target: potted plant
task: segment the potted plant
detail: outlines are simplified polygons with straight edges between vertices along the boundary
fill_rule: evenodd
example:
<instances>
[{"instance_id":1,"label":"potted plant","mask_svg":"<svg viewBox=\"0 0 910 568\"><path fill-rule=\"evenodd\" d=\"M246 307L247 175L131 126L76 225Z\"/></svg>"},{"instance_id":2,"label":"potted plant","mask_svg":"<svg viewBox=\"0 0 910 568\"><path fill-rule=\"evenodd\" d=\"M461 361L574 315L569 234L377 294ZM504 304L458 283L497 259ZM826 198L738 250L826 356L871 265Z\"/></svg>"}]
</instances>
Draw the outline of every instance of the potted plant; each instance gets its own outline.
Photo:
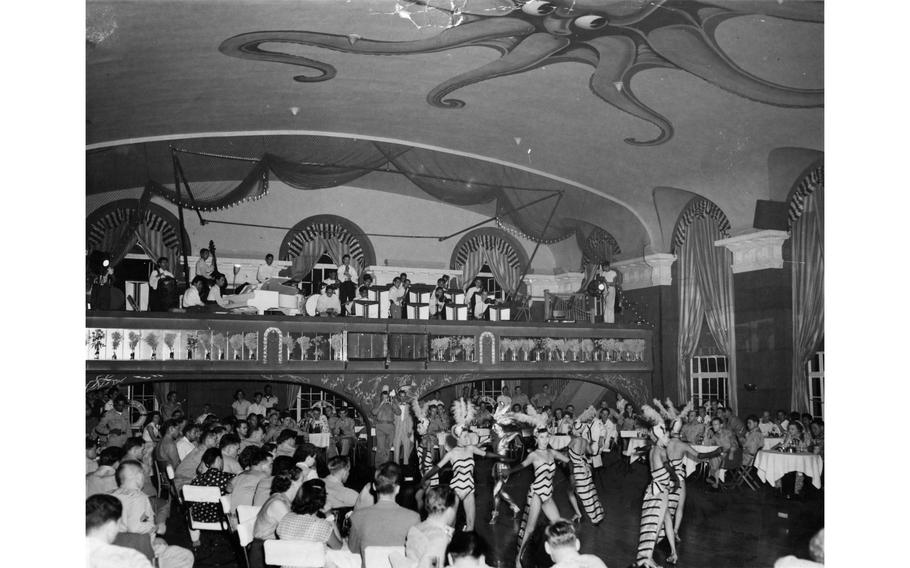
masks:
<instances>
[{"instance_id":1,"label":"potted plant","mask_svg":"<svg viewBox=\"0 0 910 568\"><path fill-rule=\"evenodd\" d=\"M92 333L90 342L92 347L94 350L94 359L100 359L100 350L104 345L105 334L103 330L99 329L95 329Z\"/></svg>"},{"instance_id":2,"label":"potted plant","mask_svg":"<svg viewBox=\"0 0 910 568\"><path fill-rule=\"evenodd\" d=\"M211 360L213 341L212 333L208 331L203 331L197 333L196 337L204 352L204 360Z\"/></svg>"},{"instance_id":3,"label":"potted plant","mask_svg":"<svg viewBox=\"0 0 910 568\"><path fill-rule=\"evenodd\" d=\"M282 344L286 349L287 353L286 360L289 361L296 345L296 341L289 332L287 335L282 336Z\"/></svg>"},{"instance_id":4,"label":"potted plant","mask_svg":"<svg viewBox=\"0 0 910 568\"><path fill-rule=\"evenodd\" d=\"M258 333L254 332L245 333L243 342L247 349L249 353L249 360L255 360L258 348Z\"/></svg>"},{"instance_id":5,"label":"potted plant","mask_svg":"<svg viewBox=\"0 0 910 568\"><path fill-rule=\"evenodd\" d=\"M186 339L187 360L193 359L193 355L194 351L198 344L198 336L194 333L188 333Z\"/></svg>"},{"instance_id":6,"label":"potted plant","mask_svg":"<svg viewBox=\"0 0 910 568\"><path fill-rule=\"evenodd\" d=\"M234 360L242 360L242 352L244 341L243 334L234 334L229 337L228 342L234 356Z\"/></svg>"},{"instance_id":7,"label":"potted plant","mask_svg":"<svg viewBox=\"0 0 910 568\"><path fill-rule=\"evenodd\" d=\"M475 340L474 337L466 336L468 337L463 337L459 340L459 344L461 349L465 356L465 361L474 361Z\"/></svg>"},{"instance_id":8,"label":"potted plant","mask_svg":"<svg viewBox=\"0 0 910 568\"><path fill-rule=\"evenodd\" d=\"M130 355L130 359L133 360L135 359L135 350L138 344L141 339L141 335L139 332L131 331L128 334L129 347L131 352Z\"/></svg>"},{"instance_id":9,"label":"potted plant","mask_svg":"<svg viewBox=\"0 0 910 568\"><path fill-rule=\"evenodd\" d=\"M595 347L594 342L590 339L586 338L581 341L581 349L584 354L584 360L590 361L593 360L593 355Z\"/></svg>"},{"instance_id":10,"label":"potted plant","mask_svg":"<svg viewBox=\"0 0 910 568\"><path fill-rule=\"evenodd\" d=\"M112 359L116 360L117 356L116 352L122 342L123 338L123 334L119 331L115 331L111 333L112 355Z\"/></svg>"},{"instance_id":11,"label":"potted plant","mask_svg":"<svg viewBox=\"0 0 910 568\"><path fill-rule=\"evenodd\" d=\"M554 354L557 349L557 343L555 339L549 337L542 339L541 343L547 354L547 360L550 361L553 359Z\"/></svg>"},{"instance_id":12,"label":"potted plant","mask_svg":"<svg viewBox=\"0 0 910 568\"><path fill-rule=\"evenodd\" d=\"M500 360L505 361L507 360L506 354L510 353L512 357L511 358L513 361L515 358L515 341L511 339L507 338L500 338L499 342L500 354Z\"/></svg>"},{"instance_id":13,"label":"potted plant","mask_svg":"<svg viewBox=\"0 0 910 568\"><path fill-rule=\"evenodd\" d=\"M317 335L313 337L312 343L314 350L314 360L321 360L321 347L325 342L325 338L321 336Z\"/></svg>"},{"instance_id":14,"label":"potted plant","mask_svg":"<svg viewBox=\"0 0 910 568\"><path fill-rule=\"evenodd\" d=\"M581 341L578 339L569 339L564 341L565 350L571 354L571 359L573 362L579 360L579 354L581 350ZM563 360L566 360L564 352L563 356Z\"/></svg>"},{"instance_id":15,"label":"potted plant","mask_svg":"<svg viewBox=\"0 0 910 568\"><path fill-rule=\"evenodd\" d=\"M523 360L527 362L530 358L533 351L535 350L537 343L534 339L526 338L521 341L521 349L523 352Z\"/></svg>"},{"instance_id":16,"label":"potted plant","mask_svg":"<svg viewBox=\"0 0 910 568\"><path fill-rule=\"evenodd\" d=\"M169 358L174 360L174 345L177 334L173 332L168 332L164 334L164 344L168 347L169 351Z\"/></svg>"},{"instance_id":17,"label":"potted plant","mask_svg":"<svg viewBox=\"0 0 910 568\"><path fill-rule=\"evenodd\" d=\"M159 335L153 332L149 332L144 338L145 343L149 346L152 352L151 355L151 359L155 361L157 351L160 341Z\"/></svg>"},{"instance_id":18,"label":"potted plant","mask_svg":"<svg viewBox=\"0 0 910 568\"><path fill-rule=\"evenodd\" d=\"M219 332L212 335L212 356L218 360L224 360L226 356L226 336L222 333Z\"/></svg>"},{"instance_id":19,"label":"potted plant","mask_svg":"<svg viewBox=\"0 0 910 568\"><path fill-rule=\"evenodd\" d=\"M445 352L449 346L449 339L445 337L436 337L431 340L431 347L433 355L435 361L440 361L444 360Z\"/></svg>"},{"instance_id":20,"label":"potted plant","mask_svg":"<svg viewBox=\"0 0 910 568\"><path fill-rule=\"evenodd\" d=\"M311 338L302 335L295 341L300 345L301 355L301 360L307 360L307 352L311 345Z\"/></svg>"}]
</instances>

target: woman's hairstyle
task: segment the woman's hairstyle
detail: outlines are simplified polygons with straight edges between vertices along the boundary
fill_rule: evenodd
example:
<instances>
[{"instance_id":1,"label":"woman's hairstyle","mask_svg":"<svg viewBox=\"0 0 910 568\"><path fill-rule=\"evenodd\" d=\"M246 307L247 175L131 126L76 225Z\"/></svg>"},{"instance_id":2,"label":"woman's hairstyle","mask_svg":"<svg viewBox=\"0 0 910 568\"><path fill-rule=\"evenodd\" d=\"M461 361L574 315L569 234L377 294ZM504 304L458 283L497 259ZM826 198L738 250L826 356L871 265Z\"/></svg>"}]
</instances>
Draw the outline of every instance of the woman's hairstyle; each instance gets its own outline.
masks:
<instances>
[{"instance_id":1,"label":"woman's hairstyle","mask_svg":"<svg viewBox=\"0 0 910 568\"><path fill-rule=\"evenodd\" d=\"M271 483L270 490L270 494L283 493L287 491L292 485L293 481L291 477L287 472L283 474L274 476Z\"/></svg>"},{"instance_id":2,"label":"woman's hairstyle","mask_svg":"<svg viewBox=\"0 0 910 568\"><path fill-rule=\"evenodd\" d=\"M242 390L244 389L237 389L239 390L235 391L234 398L237 399L240 394L243 393L245 396L245 392Z\"/></svg>"},{"instance_id":3,"label":"woman's hairstyle","mask_svg":"<svg viewBox=\"0 0 910 568\"><path fill-rule=\"evenodd\" d=\"M286 474L293 475L294 470L297 470L298 474L303 472L296 466L296 461L289 456L276 456L272 465L272 475L275 476Z\"/></svg>"},{"instance_id":4,"label":"woman's hairstyle","mask_svg":"<svg viewBox=\"0 0 910 568\"><path fill-rule=\"evenodd\" d=\"M232 433L224 435L219 443L220 448L223 449L231 445L240 445L241 441L238 435Z\"/></svg>"},{"instance_id":5,"label":"woman's hairstyle","mask_svg":"<svg viewBox=\"0 0 910 568\"><path fill-rule=\"evenodd\" d=\"M216 448L208 448L204 453L201 460L201 463L207 465L205 466L211 468L217 459L222 457L221 449Z\"/></svg>"},{"instance_id":6,"label":"woman's hairstyle","mask_svg":"<svg viewBox=\"0 0 910 568\"><path fill-rule=\"evenodd\" d=\"M798 421L792 421L788 424L795 426L800 434L804 434L804 426Z\"/></svg>"},{"instance_id":7,"label":"woman's hairstyle","mask_svg":"<svg viewBox=\"0 0 910 568\"><path fill-rule=\"evenodd\" d=\"M308 457L317 457L317 448L313 444L309 443L305 443L296 447L293 458L295 463L304 462Z\"/></svg>"},{"instance_id":8,"label":"woman's hairstyle","mask_svg":"<svg viewBox=\"0 0 910 568\"><path fill-rule=\"evenodd\" d=\"M146 420L146 424L150 424L155 416L162 417L160 412L158 411L152 411L147 414Z\"/></svg>"},{"instance_id":9,"label":"woman's hairstyle","mask_svg":"<svg viewBox=\"0 0 910 568\"><path fill-rule=\"evenodd\" d=\"M425 507L428 514L430 515L443 513L447 509L455 507L456 499L455 493L447 486L435 486L428 489L425 496Z\"/></svg>"},{"instance_id":10,"label":"woman's hairstyle","mask_svg":"<svg viewBox=\"0 0 910 568\"><path fill-rule=\"evenodd\" d=\"M314 515L322 511L326 504L327 498L325 483L320 479L312 479L302 484L297 493L291 505L292 512L302 515Z\"/></svg>"},{"instance_id":11,"label":"woman's hairstyle","mask_svg":"<svg viewBox=\"0 0 910 568\"><path fill-rule=\"evenodd\" d=\"M456 533L450 542L446 550L446 554L451 556L452 560L456 560L463 557L471 557L477 559L487 556L489 548L486 542L480 535L473 531Z\"/></svg>"}]
</instances>

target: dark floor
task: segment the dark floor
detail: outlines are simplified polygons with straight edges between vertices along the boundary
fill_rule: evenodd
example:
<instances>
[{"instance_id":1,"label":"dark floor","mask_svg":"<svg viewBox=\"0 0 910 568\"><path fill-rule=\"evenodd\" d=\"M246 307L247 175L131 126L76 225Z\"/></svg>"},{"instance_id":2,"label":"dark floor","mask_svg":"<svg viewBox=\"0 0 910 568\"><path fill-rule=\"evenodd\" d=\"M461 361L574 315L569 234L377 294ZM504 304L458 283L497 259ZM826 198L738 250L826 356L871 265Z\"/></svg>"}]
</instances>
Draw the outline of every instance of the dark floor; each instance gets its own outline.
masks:
<instances>
[{"instance_id":1,"label":"dark floor","mask_svg":"<svg viewBox=\"0 0 910 568\"><path fill-rule=\"evenodd\" d=\"M815 489L807 478L802 499L787 500L769 485L763 483L757 493L745 486L711 493L705 482L694 475L687 479L688 494L679 544L679 568L710 567L771 567L777 558L791 554L807 559L809 538L824 525L823 492ZM634 560L637 547L641 500L649 478L646 464L638 462L629 468L613 459L595 473L595 480L607 517L597 528L584 519L579 528L582 553L596 554L611 568L629 566ZM476 530L487 539L494 551L494 558L487 559L491 567L514 566L517 542L511 514L503 503L497 525L489 526L492 461L477 459L475 476L478 496ZM229 546L203 541L204 548L197 551L197 566L231 566ZM528 469L511 477L506 488L520 506L524 506L532 474ZM558 470L556 480L556 501L562 515L569 518L572 510L565 495L567 485L565 474ZM525 557L524 568L546 568L552 564L539 542ZM184 528L176 521L169 524L168 539L171 544L189 545ZM405 507L413 503L413 482L406 482L398 499ZM359 488L369 476L367 469L359 468L348 485ZM670 551L665 541L655 552L655 559L660 565ZM535 539L539 540L545 519L542 515Z\"/></svg>"}]
</instances>

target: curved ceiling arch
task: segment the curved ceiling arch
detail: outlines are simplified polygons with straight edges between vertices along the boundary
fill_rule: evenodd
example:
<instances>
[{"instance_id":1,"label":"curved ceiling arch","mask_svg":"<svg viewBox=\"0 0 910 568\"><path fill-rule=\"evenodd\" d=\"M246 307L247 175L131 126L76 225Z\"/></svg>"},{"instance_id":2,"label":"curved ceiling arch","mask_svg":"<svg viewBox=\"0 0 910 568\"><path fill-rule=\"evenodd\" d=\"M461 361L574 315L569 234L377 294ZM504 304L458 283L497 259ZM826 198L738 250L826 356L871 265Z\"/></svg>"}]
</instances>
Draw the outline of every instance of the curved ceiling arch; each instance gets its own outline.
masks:
<instances>
[{"instance_id":1,"label":"curved ceiling arch","mask_svg":"<svg viewBox=\"0 0 910 568\"><path fill-rule=\"evenodd\" d=\"M654 234L644 218L632 206L613 195L598 190L588 185L538 169L514 162L450 148L403 139L361 134L301 129L303 130L271 130L207 132L186 133L132 138L90 144L86 146L86 151L109 149L121 146L154 142L169 142L208 138L222 138L268 136L321 136L335 138L344 138L404 145L464 157L519 170L571 186L613 203L629 211L645 231L649 245L654 242Z\"/></svg>"}]
</instances>

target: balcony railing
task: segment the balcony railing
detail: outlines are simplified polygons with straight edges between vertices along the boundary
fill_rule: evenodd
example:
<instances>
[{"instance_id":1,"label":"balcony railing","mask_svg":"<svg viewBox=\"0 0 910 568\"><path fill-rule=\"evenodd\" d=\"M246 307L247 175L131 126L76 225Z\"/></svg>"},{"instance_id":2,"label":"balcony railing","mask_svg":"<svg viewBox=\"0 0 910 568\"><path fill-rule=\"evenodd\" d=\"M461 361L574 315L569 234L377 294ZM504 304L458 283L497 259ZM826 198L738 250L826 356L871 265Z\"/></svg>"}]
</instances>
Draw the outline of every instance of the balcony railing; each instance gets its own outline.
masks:
<instances>
[{"instance_id":1,"label":"balcony railing","mask_svg":"<svg viewBox=\"0 0 910 568\"><path fill-rule=\"evenodd\" d=\"M235 372L285 369L296 372L316 372L381 369L424 370L482 369L495 365L498 369L651 371L652 367L652 331L645 329L624 329L586 324L466 321L413 321L348 318L307 318L276 316L244 316L220 314L88 312L85 343L87 366L91 371L120 370Z\"/></svg>"}]
</instances>

